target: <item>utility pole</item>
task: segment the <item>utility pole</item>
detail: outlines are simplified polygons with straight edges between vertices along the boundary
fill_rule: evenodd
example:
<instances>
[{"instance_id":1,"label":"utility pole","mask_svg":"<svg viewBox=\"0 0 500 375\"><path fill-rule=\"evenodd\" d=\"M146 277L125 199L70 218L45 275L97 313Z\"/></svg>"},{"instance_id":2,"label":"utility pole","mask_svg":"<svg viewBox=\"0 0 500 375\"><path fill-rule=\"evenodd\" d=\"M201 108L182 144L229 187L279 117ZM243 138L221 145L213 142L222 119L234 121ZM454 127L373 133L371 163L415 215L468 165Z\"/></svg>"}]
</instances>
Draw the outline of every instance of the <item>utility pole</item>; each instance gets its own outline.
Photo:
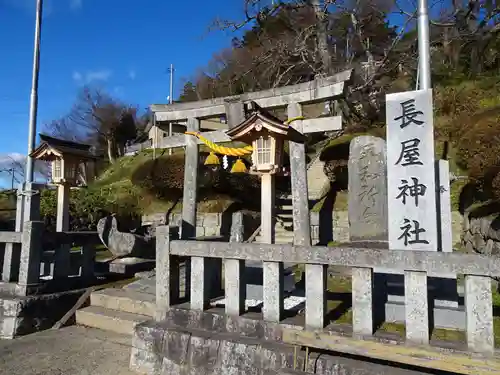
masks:
<instances>
[{"instance_id":1,"label":"utility pole","mask_svg":"<svg viewBox=\"0 0 500 375\"><path fill-rule=\"evenodd\" d=\"M418 87L422 90L431 88L430 48L429 15L428 14L428 0L418 0L418 50L419 54L418 65Z\"/></svg>"},{"instance_id":2,"label":"utility pole","mask_svg":"<svg viewBox=\"0 0 500 375\"><path fill-rule=\"evenodd\" d=\"M174 68L173 64L170 64L169 72L170 74L170 82L169 99L169 103L170 105L173 104L173 76ZM173 134L172 128L172 124L170 121L169 126L169 136L170 138ZM173 151L171 147L169 150L169 156L170 154L171 156Z\"/></svg>"},{"instance_id":3,"label":"utility pole","mask_svg":"<svg viewBox=\"0 0 500 375\"><path fill-rule=\"evenodd\" d=\"M28 152L26 168L25 181L27 183L33 182L34 176L34 160L30 155L35 148L36 134L37 111L38 107L38 83L39 77L40 55L40 44L41 34L42 18L43 0L37 0L36 15L34 53L32 76L32 85L30 103L29 128L28 148Z\"/></svg>"}]
</instances>

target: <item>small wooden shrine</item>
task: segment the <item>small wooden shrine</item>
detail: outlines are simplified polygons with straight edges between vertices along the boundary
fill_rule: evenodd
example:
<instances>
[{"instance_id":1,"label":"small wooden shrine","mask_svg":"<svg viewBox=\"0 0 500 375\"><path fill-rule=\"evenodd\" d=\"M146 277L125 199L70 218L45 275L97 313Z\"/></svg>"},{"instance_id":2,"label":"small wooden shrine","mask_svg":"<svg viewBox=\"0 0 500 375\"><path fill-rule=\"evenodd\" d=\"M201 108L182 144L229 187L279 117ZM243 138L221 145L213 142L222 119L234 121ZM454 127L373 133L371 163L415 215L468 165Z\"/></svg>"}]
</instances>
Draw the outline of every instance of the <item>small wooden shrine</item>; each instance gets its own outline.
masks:
<instances>
[{"instance_id":1,"label":"small wooden shrine","mask_svg":"<svg viewBox=\"0 0 500 375\"><path fill-rule=\"evenodd\" d=\"M30 156L37 160L43 160L51 163L52 184L63 184L71 186L75 186L86 185L87 181L95 177L95 170L97 157L92 154L90 145L55 138L44 134L39 135L41 141L40 145L32 152Z\"/></svg>"}]
</instances>

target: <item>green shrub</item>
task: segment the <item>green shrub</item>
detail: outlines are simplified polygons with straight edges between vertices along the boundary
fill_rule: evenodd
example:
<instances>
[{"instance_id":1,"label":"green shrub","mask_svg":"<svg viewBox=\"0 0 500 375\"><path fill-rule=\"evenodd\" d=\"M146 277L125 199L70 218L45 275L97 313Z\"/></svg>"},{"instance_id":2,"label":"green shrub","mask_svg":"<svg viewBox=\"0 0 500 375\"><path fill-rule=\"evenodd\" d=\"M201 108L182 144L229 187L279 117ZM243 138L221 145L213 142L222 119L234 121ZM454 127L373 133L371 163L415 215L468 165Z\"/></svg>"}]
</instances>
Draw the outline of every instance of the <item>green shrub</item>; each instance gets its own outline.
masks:
<instances>
[{"instance_id":1,"label":"green shrub","mask_svg":"<svg viewBox=\"0 0 500 375\"><path fill-rule=\"evenodd\" d=\"M140 213L139 206L137 202L137 195L130 191L125 194L118 194L116 188L84 188L80 189L71 189L70 194L70 230L95 230L98 221L105 213L115 213L123 221L137 217ZM48 228L54 230L56 221L57 209L57 189L51 189L42 191L40 205L41 215L44 219Z\"/></svg>"},{"instance_id":2,"label":"green shrub","mask_svg":"<svg viewBox=\"0 0 500 375\"><path fill-rule=\"evenodd\" d=\"M249 174L234 174L221 168L215 171L203 164L209 153L201 152L199 157L198 176L198 200L206 200L212 197L219 199L223 195L235 201L243 202L249 207L257 207L260 203L260 180L258 176ZM173 201L181 198L184 184L184 167L185 155L180 153L167 156L162 156L152 160L147 160L136 168L131 178L133 184L142 188L145 192L158 198ZM282 178L278 177L276 186L278 191L289 191L289 178ZM231 166L232 159L228 162Z\"/></svg>"}]
</instances>

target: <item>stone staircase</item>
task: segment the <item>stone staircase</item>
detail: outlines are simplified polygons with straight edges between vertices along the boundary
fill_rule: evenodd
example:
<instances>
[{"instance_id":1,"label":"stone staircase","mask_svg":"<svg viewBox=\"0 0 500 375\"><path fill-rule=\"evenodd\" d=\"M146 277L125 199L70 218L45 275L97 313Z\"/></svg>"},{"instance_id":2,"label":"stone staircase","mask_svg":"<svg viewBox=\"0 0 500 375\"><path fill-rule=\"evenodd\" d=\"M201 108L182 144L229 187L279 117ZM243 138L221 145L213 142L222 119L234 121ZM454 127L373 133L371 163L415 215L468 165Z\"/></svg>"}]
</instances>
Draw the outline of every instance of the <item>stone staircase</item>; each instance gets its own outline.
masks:
<instances>
[{"instance_id":1,"label":"stone staircase","mask_svg":"<svg viewBox=\"0 0 500 375\"><path fill-rule=\"evenodd\" d=\"M76 324L89 327L126 335L132 335L134 327L139 323L149 320L154 316L155 308L155 272L147 272L139 274L141 278L121 288L110 288L92 292L90 299L90 305L76 311ZM180 267L181 277L184 275L184 267Z\"/></svg>"},{"instance_id":2,"label":"stone staircase","mask_svg":"<svg viewBox=\"0 0 500 375\"><path fill-rule=\"evenodd\" d=\"M288 196L276 198L276 207L275 243L280 244L292 244L294 239L293 218L292 196L288 194ZM329 181L323 170L324 163L319 158L319 152L308 166L307 173L309 203L309 207L312 208L316 202L316 201L320 199L329 185ZM261 238L260 233L254 238L254 242L261 242Z\"/></svg>"},{"instance_id":3,"label":"stone staircase","mask_svg":"<svg viewBox=\"0 0 500 375\"><path fill-rule=\"evenodd\" d=\"M277 198L276 203L277 207L276 212L275 237L275 243L280 244L284 244L293 243L294 236L293 227L293 220L292 199L290 194L289 196L282 198ZM261 241L261 237L260 233L256 236L254 241L260 243Z\"/></svg>"},{"instance_id":4,"label":"stone staircase","mask_svg":"<svg viewBox=\"0 0 500 375\"><path fill-rule=\"evenodd\" d=\"M76 323L80 325L126 335L132 335L135 325L151 319L153 317L155 309L155 296L148 293L143 293L126 289L118 289L110 288L92 293L90 306L88 306L76 311Z\"/></svg>"}]
</instances>

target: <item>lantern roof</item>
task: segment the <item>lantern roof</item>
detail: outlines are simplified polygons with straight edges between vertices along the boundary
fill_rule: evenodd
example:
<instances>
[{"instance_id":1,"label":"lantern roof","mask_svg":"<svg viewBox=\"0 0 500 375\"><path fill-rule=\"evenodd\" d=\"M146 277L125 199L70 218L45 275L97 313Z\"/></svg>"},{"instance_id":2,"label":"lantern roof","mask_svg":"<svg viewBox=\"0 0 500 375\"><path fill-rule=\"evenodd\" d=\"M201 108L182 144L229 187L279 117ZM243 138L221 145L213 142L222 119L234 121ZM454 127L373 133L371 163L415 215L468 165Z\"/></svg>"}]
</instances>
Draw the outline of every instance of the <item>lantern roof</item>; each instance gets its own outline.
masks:
<instances>
[{"instance_id":1,"label":"lantern roof","mask_svg":"<svg viewBox=\"0 0 500 375\"><path fill-rule=\"evenodd\" d=\"M275 136L297 142L303 142L304 136L289 125L284 123L279 119L267 111L258 106L255 102L251 102L249 105L250 112L248 117L240 124L226 131L226 134L233 140L240 140L246 143L250 143L253 138L252 133L261 132L265 129L270 133Z\"/></svg>"},{"instance_id":2,"label":"lantern roof","mask_svg":"<svg viewBox=\"0 0 500 375\"><path fill-rule=\"evenodd\" d=\"M57 157L64 159L67 155L68 156L82 160L96 159L96 156L92 154L90 145L65 140L53 137L43 134L39 134L41 142L39 146L29 155L35 159L42 160L51 160Z\"/></svg>"}]
</instances>

